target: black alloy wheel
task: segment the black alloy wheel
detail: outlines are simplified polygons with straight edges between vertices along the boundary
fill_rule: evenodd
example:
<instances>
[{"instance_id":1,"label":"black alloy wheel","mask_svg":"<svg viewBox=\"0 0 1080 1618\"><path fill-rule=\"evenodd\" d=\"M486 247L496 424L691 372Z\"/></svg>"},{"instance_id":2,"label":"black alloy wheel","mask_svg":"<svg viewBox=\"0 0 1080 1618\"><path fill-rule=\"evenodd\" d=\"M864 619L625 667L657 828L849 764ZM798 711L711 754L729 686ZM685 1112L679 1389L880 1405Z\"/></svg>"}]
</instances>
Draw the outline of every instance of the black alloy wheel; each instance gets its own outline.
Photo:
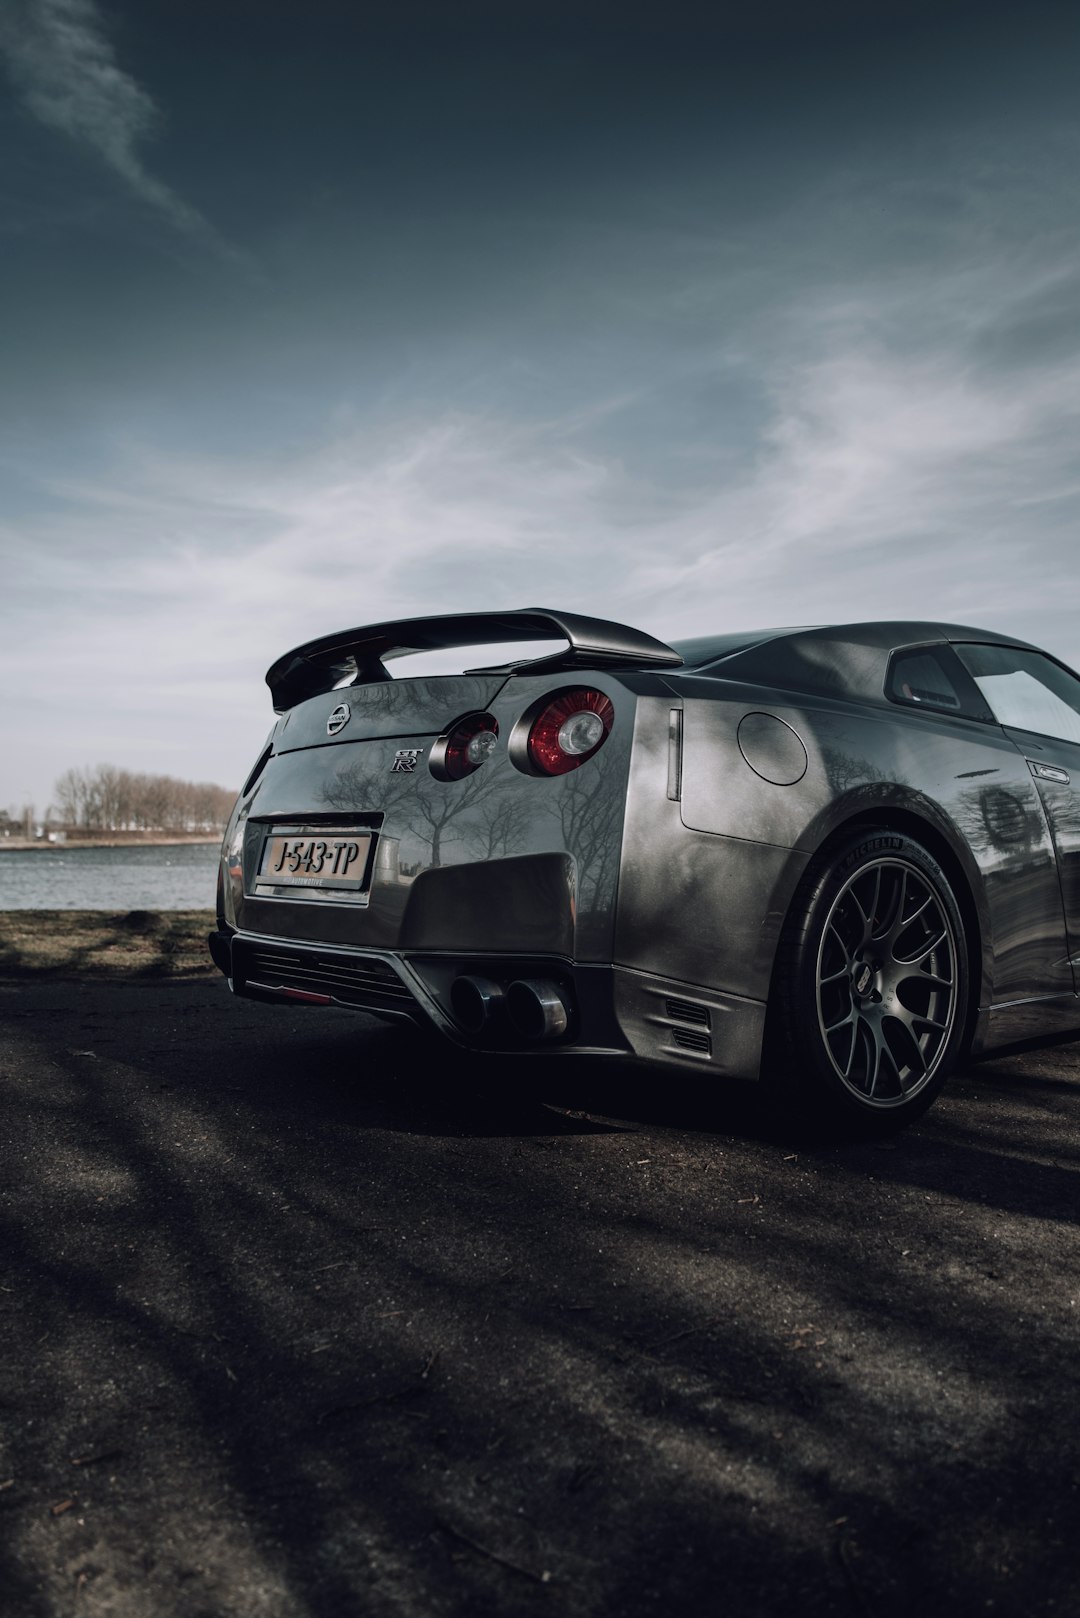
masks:
<instances>
[{"instance_id":1,"label":"black alloy wheel","mask_svg":"<svg viewBox=\"0 0 1080 1618\"><path fill-rule=\"evenodd\" d=\"M869 1132L886 1132L903 1126L922 1114L939 1093L963 1046L968 1004L968 957L960 912L950 884L937 861L918 841L897 832L866 829L814 861L804 878L783 931L777 957L773 1004L784 1088L818 1111L821 1107Z\"/></svg>"}]
</instances>

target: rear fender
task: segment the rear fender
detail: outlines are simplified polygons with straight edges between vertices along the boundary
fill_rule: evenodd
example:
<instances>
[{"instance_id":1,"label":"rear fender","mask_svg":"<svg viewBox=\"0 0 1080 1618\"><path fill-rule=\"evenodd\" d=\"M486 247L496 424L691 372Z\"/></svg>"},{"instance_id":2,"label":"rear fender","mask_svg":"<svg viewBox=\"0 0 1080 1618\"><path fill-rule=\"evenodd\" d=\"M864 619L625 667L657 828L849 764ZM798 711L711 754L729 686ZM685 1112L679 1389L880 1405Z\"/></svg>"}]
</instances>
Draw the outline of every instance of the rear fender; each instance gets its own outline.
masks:
<instances>
[{"instance_id":1,"label":"rear fender","mask_svg":"<svg viewBox=\"0 0 1080 1618\"><path fill-rule=\"evenodd\" d=\"M708 699L685 702L682 815L686 828L745 838L812 856L850 822L904 818L904 829L916 836L923 825L950 851L976 910L983 947L981 1004L1072 991L1059 884L1049 831L1030 773L1021 757L998 727L946 715L927 715L884 707L879 711L836 701L800 708L768 702L764 693L718 686ZM791 740L795 737L806 763L800 775ZM749 746L745 720L755 716Z\"/></svg>"}]
</instances>

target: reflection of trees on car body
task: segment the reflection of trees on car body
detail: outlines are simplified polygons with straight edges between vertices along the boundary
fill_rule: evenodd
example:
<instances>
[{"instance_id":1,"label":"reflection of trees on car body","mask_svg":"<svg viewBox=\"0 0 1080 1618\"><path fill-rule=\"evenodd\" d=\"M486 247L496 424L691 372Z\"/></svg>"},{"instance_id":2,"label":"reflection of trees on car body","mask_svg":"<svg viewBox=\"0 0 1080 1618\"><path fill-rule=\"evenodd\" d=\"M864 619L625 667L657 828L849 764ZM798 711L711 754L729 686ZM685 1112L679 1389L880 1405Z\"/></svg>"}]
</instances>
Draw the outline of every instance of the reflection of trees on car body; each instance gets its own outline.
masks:
<instances>
[{"instance_id":1,"label":"reflection of trees on car body","mask_svg":"<svg viewBox=\"0 0 1080 1618\"><path fill-rule=\"evenodd\" d=\"M320 788L319 795L326 807L344 812L383 812L386 835L395 837L403 844L416 843L424 849L422 865L440 867L448 844L479 858L494 858L525 850L517 849L515 833L521 831L523 810L513 797L523 783L482 769L464 780L451 783L434 780L422 760L415 771L378 777L377 790L370 769L358 764L346 766Z\"/></svg>"}]
</instances>

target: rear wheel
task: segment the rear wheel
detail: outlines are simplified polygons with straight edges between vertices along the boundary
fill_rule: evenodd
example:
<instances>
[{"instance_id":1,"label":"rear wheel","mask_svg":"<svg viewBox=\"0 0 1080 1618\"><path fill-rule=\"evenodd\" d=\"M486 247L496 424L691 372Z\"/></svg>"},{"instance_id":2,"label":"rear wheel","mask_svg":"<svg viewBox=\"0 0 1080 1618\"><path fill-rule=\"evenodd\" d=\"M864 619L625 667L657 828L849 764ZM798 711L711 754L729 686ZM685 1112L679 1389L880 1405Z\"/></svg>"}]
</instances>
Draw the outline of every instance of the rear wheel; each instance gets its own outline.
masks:
<instances>
[{"instance_id":1,"label":"rear wheel","mask_svg":"<svg viewBox=\"0 0 1080 1618\"><path fill-rule=\"evenodd\" d=\"M953 891L939 864L920 843L900 833L866 830L815 860L801 884L780 940L773 992L774 1054L785 1089L797 1099L802 1110L826 1111L866 1131L884 1132L901 1127L923 1113L939 1093L963 1045L968 997L968 961L962 921Z\"/></svg>"}]
</instances>

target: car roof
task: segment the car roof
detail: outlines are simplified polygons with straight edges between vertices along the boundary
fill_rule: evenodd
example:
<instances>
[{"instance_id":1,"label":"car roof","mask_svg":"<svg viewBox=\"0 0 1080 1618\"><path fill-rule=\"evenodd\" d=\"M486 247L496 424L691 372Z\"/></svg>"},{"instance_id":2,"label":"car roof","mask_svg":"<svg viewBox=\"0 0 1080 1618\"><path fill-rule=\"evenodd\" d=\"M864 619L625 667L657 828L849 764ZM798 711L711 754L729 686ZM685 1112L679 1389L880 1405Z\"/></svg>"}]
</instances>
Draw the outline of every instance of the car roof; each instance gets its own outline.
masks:
<instances>
[{"instance_id":1,"label":"car roof","mask_svg":"<svg viewBox=\"0 0 1080 1618\"><path fill-rule=\"evenodd\" d=\"M1004 645L1036 650L1027 641L990 630L935 621L884 620L846 624L775 629L672 643L683 656L685 672L714 678L860 700L881 701L889 658L895 650L922 645L961 642Z\"/></svg>"}]
</instances>

